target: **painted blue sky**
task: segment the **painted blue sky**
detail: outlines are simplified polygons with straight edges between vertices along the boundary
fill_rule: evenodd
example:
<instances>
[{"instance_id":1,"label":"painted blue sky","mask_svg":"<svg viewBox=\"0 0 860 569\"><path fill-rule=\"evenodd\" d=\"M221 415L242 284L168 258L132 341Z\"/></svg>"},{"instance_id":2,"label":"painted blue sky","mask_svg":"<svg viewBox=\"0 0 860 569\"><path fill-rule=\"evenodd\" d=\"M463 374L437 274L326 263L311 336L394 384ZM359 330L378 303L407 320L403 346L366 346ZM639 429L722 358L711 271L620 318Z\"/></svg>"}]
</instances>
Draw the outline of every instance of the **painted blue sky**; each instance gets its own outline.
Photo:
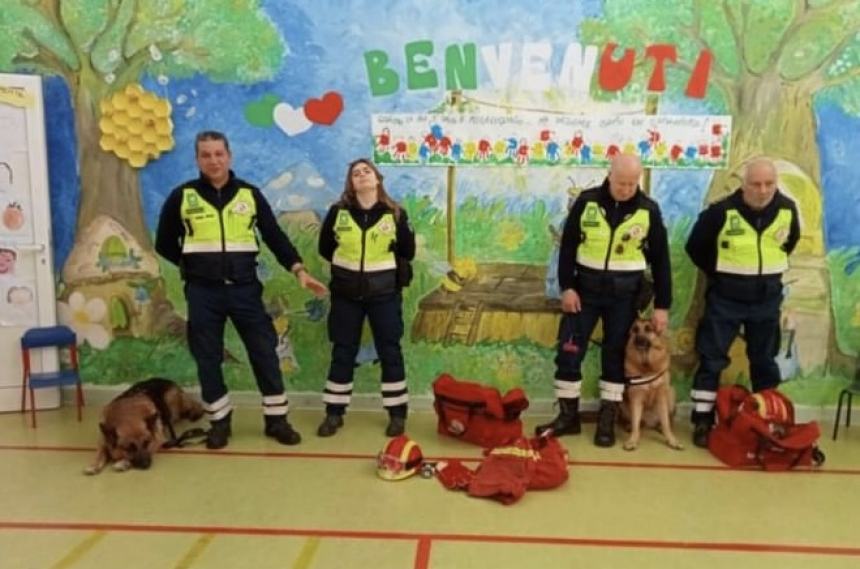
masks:
<instances>
[{"instance_id":1,"label":"painted blue sky","mask_svg":"<svg viewBox=\"0 0 860 569\"><path fill-rule=\"evenodd\" d=\"M395 95L371 97L362 53L379 48L390 55L392 68L405 75L403 48L408 42L428 39L434 42L436 69L444 78L441 55L448 44L474 42L480 46L511 42L517 47L525 42L545 40L554 44L553 71L559 70L565 45L576 40L581 20L601 14L600 0L556 2L549 17L531 1L502 2L483 0L465 2L351 1L345 11L343 2L333 0L265 1L261 5L280 30L288 49L282 66L273 80L249 86L213 83L201 75L184 80L144 77L144 86L172 100L177 148L141 171L142 198L147 221L154 230L160 205L171 188L196 174L193 155L193 137L200 129L223 130L231 139L236 174L264 188L273 202L322 210L341 190L347 162L370 153L370 114L378 112L426 112L444 98L444 86L428 91L409 91L403 85ZM853 219L860 207L853 185L858 178L860 162L849 159L860 130L858 119L845 116L837 106L817 106L824 178L827 245L832 248L860 243L860 226ZM76 206L76 175L72 158L71 120L65 87L51 80L46 85L52 131L49 136L57 266L61 265L73 240L72 212ZM522 207L537 198L548 200L562 215L570 171L535 168L524 172L462 169L458 173L457 199L478 195L482 197L503 196L515 207ZM342 94L346 107L333 127L315 126L296 137L288 137L278 127L254 127L244 120L244 105L271 94L295 107L332 89ZM661 172L654 175L654 194L661 203L667 220L696 215L702 204L711 172ZM387 168L386 186L397 198L411 192L432 196L441 207L444 202L444 168ZM660 112L707 113L699 104L665 98ZM289 194L294 186L285 172L301 172L301 199ZM602 172L575 172L578 183L601 180ZM479 62L479 80L488 76Z\"/></svg>"}]
</instances>

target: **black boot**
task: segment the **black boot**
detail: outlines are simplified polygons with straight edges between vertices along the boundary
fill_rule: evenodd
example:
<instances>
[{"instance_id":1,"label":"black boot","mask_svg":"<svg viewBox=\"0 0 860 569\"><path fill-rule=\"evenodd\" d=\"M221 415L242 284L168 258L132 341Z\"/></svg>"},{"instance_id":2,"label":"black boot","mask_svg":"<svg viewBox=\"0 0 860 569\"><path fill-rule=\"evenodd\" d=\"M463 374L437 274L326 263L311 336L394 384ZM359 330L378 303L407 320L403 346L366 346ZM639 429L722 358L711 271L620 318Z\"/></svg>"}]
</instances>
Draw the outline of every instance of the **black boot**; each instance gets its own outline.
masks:
<instances>
[{"instance_id":1,"label":"black boot","mask_svg":"<svg viewBox=\"0 0 860 569\"><path fill-rule=\"evenodd\" d=\"M294 430L287 420L285 415L265 415L265 427L264 432L266 436L276 439L280 443L286 445L295 445L301 443L301 437L299 433Z\"/></svg>"},{"instance_id":2,"label":"black boot","mask_svg":"<svg viewBox=\"0 0 860 569\"><path fill-rule=\"evenodd\" d=\"M329 437L335 434L344 424L343 414L327 414L326 415L323 421L319 426L317 430L317 435L321 437Z\"/></svg>"},{"instance_id":3,"label":"black boot","mask_svg":"<svg viewBox=\"0 0 860 569\"><path fill-rule=\"evenodd\" d=\"M692 418L694 427L693 431L692 440L694 445L700 448L708 448L709 436L714 423L714 418L713 413L700 413L694 412Z\"/></svg>"},{"instance_id":4,"label":"black boot","mask_svg":"<svg viewBox=\"0 0 860 569\"><path fill-rule=\"evenodd\" d=\"M220 449L227 446L229 438L232 434L231 425L231 412L224 417L210 423L210 428L206 437L206 447L209 449Z\"/></svg>"},{"instance_id":5,"label":"black boot","mask_svg":"<svg viewBox=\"0 0 860 569\"><path fill-rule=\"evenodd\" d=\"M579 414L579 398L558 398L559 412L556 418L549 422L539 425L535 429L536 436L540 436L551 435L556 437L571 434L579 434L581 431L581 424ZM547 433L550 429L553 433Z\"/></svg>"},{"instance_id":6,"label":"black boot","mask_svg":"<svg viewBox=\"0 0 860 569\"><path fill-rule=\"evenodd\" d=\"M404 434L405 430L406 417L399 415L390 415L389 421L385 433L389 437L395 437Z\"/></svg>"},{"instance_id":7,"label":"black boot","mask_svg":"<svg viewBox=\"0 0 860 569\"><path fill-rule=\"evenodd\" d=\"M617 418L618 406L618 402L605 400L601 400L594 439L594 445L601 447L612 447L615 443L615 425Z\"/></svg>"}]
</instances>

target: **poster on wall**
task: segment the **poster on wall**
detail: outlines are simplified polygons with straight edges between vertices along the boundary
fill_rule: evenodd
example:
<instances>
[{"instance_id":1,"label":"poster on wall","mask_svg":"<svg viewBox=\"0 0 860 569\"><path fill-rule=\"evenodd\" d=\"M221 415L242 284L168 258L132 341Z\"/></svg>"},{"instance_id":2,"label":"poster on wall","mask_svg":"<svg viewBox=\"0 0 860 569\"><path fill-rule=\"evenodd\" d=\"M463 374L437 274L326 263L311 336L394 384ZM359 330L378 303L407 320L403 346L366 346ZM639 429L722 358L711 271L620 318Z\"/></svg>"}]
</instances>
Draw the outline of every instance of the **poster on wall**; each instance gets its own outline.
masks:
<instances>
[{"instance_id":1,"label":"poster on wall","mask_svg":"<svg viewBox=\"0 0 860 569\"><path fill-rule=\"evenodd\" d=\"M35 246L31 207L32 197L30 189L31 183L28 165L29 161L27 149L11 143L0 150L0 327L29 327L37 325L36 265L35 252L39 247ZM14 136L10 140L16 141L25 135L26 122L20 119L21 107L6 103L0 113L0 128Z\"/></svg>"},{"instance_id":2,"label":"poster on wall","mask_svg":"<svg viewBox=\"0 0 860 569\"><path fill-rule=\"evenodd\" d=\"M731 115L674 116L670 115L577 115L538 113L519 113L514 115L440 114L372 114L373 155L376 163L392 165L536 166L605 167L616 153L639 155L645 167L658 168L717 169L727 167L731 134Z\"/></svg>"},{"instance_id":3,"label":"poster on wall","mask_svg":"<svg viewBox=\"0 0 860 569\"><path fill-rule=\"evenodd\" d=\"M0 327L18 326L31 327L37 325L37 304L34 250L21 250L11 245L0 246Z\"/></svg>"},{"instance_id":4,"label":"poster on wall","mask_svg":"<svg viewBox=\"0 0 860 569\"><path fill-rule=\"evenodd\" d=\"M0 242L6 243L13 242L29 243L33 241L32 215L29 173L27 168L28 158L26 151L20 150L12 151L0 149ZM11 127L17 124L11 121L4 121L0 114L0 132L6 123Z\"/></svg>"}]
</instances>

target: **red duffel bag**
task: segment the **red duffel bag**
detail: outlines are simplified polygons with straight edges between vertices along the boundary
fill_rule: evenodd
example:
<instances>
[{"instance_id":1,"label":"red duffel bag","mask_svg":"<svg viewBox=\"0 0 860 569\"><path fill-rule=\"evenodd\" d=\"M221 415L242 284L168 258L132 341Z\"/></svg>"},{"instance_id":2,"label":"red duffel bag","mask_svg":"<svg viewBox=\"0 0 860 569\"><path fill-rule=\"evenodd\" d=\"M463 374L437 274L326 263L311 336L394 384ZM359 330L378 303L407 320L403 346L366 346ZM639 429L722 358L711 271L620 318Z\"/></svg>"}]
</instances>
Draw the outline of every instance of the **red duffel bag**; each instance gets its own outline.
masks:
<instances>
[{"instance_id":1,"label":"red duffel bag","mask_svg":"<svg viewBox=\"0 0 860 569\"><path fill-rule=\"evenodd\" d=\"M741 385L734 385L719 388L716 401L717 424L710 433L708 447L712 454L732 468L756 467L770 471L821 465L826 458L816 444L820 435L818 423L812 422L799 424L795 422L793 403L777 389L767 389L757 393L751 393Z\"/></svg>"},{"instance_id":2,"label":"red duffel bag","mask_svg":"<svg viewBox=\"0 0 860 569\"><path fill-rule=\"evenodd\" d=\"M438 419L437 431L441 434L457 438L487 448L502 446L510 443L523 435L520 413L528 407L528 401L523 390L519 388L511 389L503 397L497 389L472 382L458 380L447 374L442 374L433 382L434 406Z\"/></svg>"}]
</instances>

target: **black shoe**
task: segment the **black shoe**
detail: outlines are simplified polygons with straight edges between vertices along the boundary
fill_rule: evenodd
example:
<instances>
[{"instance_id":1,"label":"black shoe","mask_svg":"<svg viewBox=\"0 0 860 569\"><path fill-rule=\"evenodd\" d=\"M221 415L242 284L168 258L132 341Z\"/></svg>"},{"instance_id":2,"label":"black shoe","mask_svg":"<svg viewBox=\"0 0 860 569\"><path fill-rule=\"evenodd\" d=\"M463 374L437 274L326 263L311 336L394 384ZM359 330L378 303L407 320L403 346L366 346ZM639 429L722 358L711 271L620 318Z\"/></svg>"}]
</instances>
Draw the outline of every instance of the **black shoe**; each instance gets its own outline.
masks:
<instances>
[{"instance_id":1,"label":"black shoe","mask_svg":"<svg viewBox=\"0 0 860 569\"><path fill-rule=\"evenodd\" d=\"M395 437L404 434L405 428L406 418L402 416L391 416L387 427L385 432L386 436L391 437Z\"/></svg>"},{"instance_id":2,"label":"black shoe","mask_svg":"<svg viewBox=\"0 0 860 569\"><path fill-rule=\"evenodd\" d=\"M535 436L542 436L549 434L556 437L573 434L580 434L581 430L581 423L578 408L580 399L559 399L559 413L557 417L549 422L536 426L535 431ZM553 431L548 434L547 431Z\"/></svg>"},{"instance_id":3,"label":"black shoe","mask_svg":"<svg viewBox=\"0 0 860 569\"><path fill-rule=\"evenodd\" d=\"M708 448L709 437L712 426L711 422L705 422L704 421L695 423L692 438L693 443L696 447L703 448Z\"/></svg>"},{"instance_id":4,"label":"black shoe","mask_svg":"<svg viewBox=\"0 0 860 569\"><path fill-rule=\"evenodd\" d=\"M599 447L611 447L615 445L615 426L618 408L618 402L602 400L600 406L598 414L597 425L594 438L594 444Z\"/></svg>"},{"instance_id":5,"label":"black shoe","mask_svg":"<svg viewBox=\"0 0 860 569\"><path fill-rule=\"evenodd\" d=\"M327 414L317 430L317 435L320 437L329 437L335 434L344 424L344 420L342 415L332 414Z\"/></svg>"},{"instance_id":6,"label":"black shoe","mask_svg":"<svg viewBox=\"0 0 860 569\"><path fill-rule=\"evenodd\" d=\"M220 449L227 446L229 438L232 434L231 425L231 414L229 414L221 419L216 421L212 421L211 425L206 437L206 447L213 450Z\"/></svg>"},{"instance_id":7,"label":"black shoe","mask_svg":"<svg viewBox=\"0 0 860 569\"><path fill-rule=\"evenodd\" d=\"M289 445L298 445L301 441L301 435L291 427L285 416L266 416L266 423L264 432L266 436L276 439L280 444Z\"/></svg>"}]
</instances>

